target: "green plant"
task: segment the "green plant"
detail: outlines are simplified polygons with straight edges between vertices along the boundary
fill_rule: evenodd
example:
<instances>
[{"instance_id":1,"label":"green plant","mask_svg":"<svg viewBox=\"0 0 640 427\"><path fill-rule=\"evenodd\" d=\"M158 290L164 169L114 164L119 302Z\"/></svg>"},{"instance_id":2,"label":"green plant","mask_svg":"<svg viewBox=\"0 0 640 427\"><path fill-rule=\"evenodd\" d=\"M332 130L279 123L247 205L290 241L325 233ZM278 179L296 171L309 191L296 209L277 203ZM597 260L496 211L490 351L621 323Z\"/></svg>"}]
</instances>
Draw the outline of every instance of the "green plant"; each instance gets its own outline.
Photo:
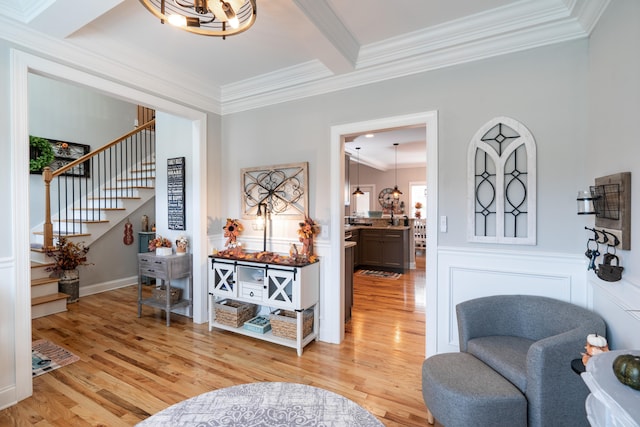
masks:
<instances>
[{"instance_id":1,"label":"green plant","mask_svg":"<svg viewBox=\"0 0 640 427\"><path fill-rule=\"evenodd\" d=\"M615 375L620 382L639 391L640 389L640 356L635 356L631 354L624 354L617 357L616 358L613 363L613 370Z\"/></svg>"},{"instance_id":2,"label":"green plant","mask_svg":"<svg viewBox=\"0 0 640 427\"><path fill-rule=\"evenodd\" d=\"M60 276L64 270L73 270L82 265L91 265L87 261L86 255L89 251L89 247L85 246L83 242L77 243L72 242L65 238L60 238L57 249L50 250L46 250L46 254L55 261L54 265L46 268L46 271L51 271L56 275Z\"/></svg>"},{"instance_id":3,"label":"green plant","mask_svg":"<svg viewBox=\"0 0 640 427\"><path fill-rule=\"evenodd\" d=\"M30 136L30 147L35 150L36 154L35 158L30 159L30 172L40 172L54 160L55 156L53 149L49 140L40 137Z\"/></svg>"}]
</instances>

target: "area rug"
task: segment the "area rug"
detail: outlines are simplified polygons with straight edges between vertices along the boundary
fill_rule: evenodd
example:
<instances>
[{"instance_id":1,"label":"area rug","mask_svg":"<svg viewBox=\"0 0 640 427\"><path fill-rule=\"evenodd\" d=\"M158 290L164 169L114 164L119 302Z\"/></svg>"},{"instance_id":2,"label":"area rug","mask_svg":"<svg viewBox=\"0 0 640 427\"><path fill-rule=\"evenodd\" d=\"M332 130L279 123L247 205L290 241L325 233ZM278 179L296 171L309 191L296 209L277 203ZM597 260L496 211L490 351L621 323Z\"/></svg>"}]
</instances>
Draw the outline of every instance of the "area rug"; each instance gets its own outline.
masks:
<instances>
[{"instance_id":1,"label":"area rug","mask_svg":"<svg viewBox=\"0 0 640 427\"><path fill-rule=\"evenodd\" d=\"M372 270L359 270L358 273L360 275L378 278L390 279L395 280L402 276L401 275L400 273L382 271Z\"/></svg>"},{"instance_id":2,"label":"area rug","mask_svg":"<svg viewBox=\"0 0 640 427\"><path fill-rule=\"evenodd\" d=\"M40 375L70 364L79 360L80 358L67 350L47 340L42 339L32 342L32 377L36 377Z\"/></svg>"},{"instance_id":3,"label":"area rug","mask_svg":"<svg viewBox=\"0 0 640 427\"><path fill-rule=\"evenodd\" d=\"M333 392L304 384L277 382L262 382L238 385L211 391L186 400L169 407L139 423L136 427L169 427L180 426L221 427L308 426L340 427L338 426L385 427L375 416L354 402Z\"/></svg>"}]
</instances>

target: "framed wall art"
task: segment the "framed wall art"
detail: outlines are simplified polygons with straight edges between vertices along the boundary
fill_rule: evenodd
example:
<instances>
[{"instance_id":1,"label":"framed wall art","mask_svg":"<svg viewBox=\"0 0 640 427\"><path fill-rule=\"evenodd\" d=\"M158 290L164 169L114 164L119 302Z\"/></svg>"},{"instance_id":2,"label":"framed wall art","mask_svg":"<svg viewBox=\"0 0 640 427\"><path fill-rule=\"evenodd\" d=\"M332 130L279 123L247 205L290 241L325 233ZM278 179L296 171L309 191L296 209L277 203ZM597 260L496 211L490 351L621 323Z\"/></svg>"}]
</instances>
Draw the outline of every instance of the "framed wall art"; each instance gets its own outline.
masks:
<instances>
[{"instance_id":1,"label":"framed wall art","mask_svg":"<svg viewBox=\"0 0 640 427\"><path fill-rule=\"evenodd\" d=\"M168 207L168 228L171 230L186 230L185 215L185 157L167 158L167 185Z\"/></svg>"},{"instance_id":2,"label":"framed wall art","mask_svg":"<svg viewBox=\"0 0 640 427\"><path fill-rule=\"evenodd\" d=\"M89 145L55 140L48 140L51 145L54 155L54 159L48 166L54 171L83 156L89 153L91 149ZM86 161L74 167L70 170L64 173L63 175L90 178L90 162ZM38 156L37 150L32 149L30 153L30 158L33 159ZM40 174L43 172L42 171L32 171L33 174Z\"/></svg>"},{"instance_id":3,"label":"framed wall art","mask_svg":"<svg viewBox=\"0 0 640 427\"><path fill-rule=\"evenodd\" d=\"M266 206L267 211L275 215L283 216L293 219L304 219L308 212L308 162L298 163L241 169L242 201L242 210L243 218L248 219L254 218L257 214L259 205Z\"/></svg>"}]
</instances>

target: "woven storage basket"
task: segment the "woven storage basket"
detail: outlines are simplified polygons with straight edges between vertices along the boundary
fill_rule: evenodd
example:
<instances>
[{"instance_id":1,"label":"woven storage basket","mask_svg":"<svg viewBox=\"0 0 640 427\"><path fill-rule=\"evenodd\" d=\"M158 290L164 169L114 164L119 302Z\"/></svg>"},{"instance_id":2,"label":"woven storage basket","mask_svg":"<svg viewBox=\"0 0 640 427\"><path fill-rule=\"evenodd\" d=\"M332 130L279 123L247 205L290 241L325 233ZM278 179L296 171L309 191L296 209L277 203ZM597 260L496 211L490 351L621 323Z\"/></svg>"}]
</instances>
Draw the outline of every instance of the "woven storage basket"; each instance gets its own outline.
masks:
<instances>
[{"instance_id":1,"label":"woven storage basket","mask_svg":"<svg viewBox=\"0 0 640 427\"><path fill-rule=\"evenodd\" d=\"M257 311L257 305L255 304L241 302L229 299L225 299L214 303L215 317L216 322L229 326L240 327L247 321L255 316Z\"/></svg>"},{"instance_id":2,"label":"woven storage basket","mask_svg":"<svg viewBox=\"0 0 640 427\"><path fill-rule=\"evenodd\" d=\"M270 321L273 335L287 339L296 340L297 336L296 332L297 326L297 313L294 311L289 311L280 309L270 313ZM310 334L313 330L314 316L314 312L312 308L306 310L302 313L303 319L303 338Z\"/></svg>"},{"instance_id":3,"label":"woven storage basket","mask_svg":"<svg viewBox=\"0 0 640 427\"><path fill-rule=\"evenodd\" d=\"M152 295L153 299L159 302L164 303L166 302L166 288L163 284L163 286L153 288ZM174 304L180 300L181 294L182 289L178 288L172 287L170 293L170 304Z\"/></svg>"}]
</instances>

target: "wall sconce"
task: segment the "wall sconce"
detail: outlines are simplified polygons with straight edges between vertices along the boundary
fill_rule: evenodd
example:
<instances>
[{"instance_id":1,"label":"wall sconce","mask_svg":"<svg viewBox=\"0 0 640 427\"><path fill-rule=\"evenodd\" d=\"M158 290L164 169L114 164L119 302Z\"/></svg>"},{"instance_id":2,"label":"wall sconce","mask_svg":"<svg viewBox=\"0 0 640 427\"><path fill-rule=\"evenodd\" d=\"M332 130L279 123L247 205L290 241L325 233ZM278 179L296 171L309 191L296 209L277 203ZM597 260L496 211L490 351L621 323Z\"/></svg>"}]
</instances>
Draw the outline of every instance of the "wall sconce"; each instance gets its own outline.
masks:
<instances>
[{"instance_id":1,"label":"wall sconce","mask_svg":"<svg viewBox=\"0 0 640 427\"><path fill-rule=\"evenodd\" d=\"M599 197L592 194L591 191L579 191L577 198L577 211L578 215L593 215L597 214L595 201Z\"/></svg>"}]
</instances>

